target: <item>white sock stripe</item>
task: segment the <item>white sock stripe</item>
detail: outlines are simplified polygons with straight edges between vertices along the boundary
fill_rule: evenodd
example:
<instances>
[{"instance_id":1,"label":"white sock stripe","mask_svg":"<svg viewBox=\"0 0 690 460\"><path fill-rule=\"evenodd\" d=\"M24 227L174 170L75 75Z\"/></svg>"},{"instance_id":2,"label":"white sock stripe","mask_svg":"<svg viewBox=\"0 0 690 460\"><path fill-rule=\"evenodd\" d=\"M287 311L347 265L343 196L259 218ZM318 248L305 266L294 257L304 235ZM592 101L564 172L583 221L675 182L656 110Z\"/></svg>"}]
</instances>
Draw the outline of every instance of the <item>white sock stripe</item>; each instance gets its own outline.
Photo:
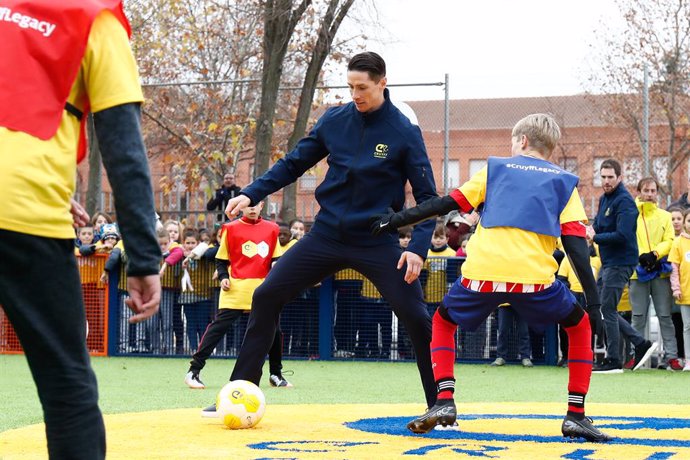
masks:
<instances>
[{"instance_id":1,"label":"white sock stripe","mask_svg":"<svg viewBox=\"0 0 690 460\"><path fill-rule=\"evenodd\" d=\"M445 382L440 382L438 383L438 387L439 389L454 388L455 384L455 382L449 381L443 381Z\"/></svg>"},{"instance_id":2,"label":"white sock stripe","mask_svg":"<svg viewBox=\"0 0 690 460\"><path fill-rule=\"evenodd\" d=\"M580 404L584 404L584 396L570 395L569 394L568 401L569 403Z\"/></svg>"}]
</instances>

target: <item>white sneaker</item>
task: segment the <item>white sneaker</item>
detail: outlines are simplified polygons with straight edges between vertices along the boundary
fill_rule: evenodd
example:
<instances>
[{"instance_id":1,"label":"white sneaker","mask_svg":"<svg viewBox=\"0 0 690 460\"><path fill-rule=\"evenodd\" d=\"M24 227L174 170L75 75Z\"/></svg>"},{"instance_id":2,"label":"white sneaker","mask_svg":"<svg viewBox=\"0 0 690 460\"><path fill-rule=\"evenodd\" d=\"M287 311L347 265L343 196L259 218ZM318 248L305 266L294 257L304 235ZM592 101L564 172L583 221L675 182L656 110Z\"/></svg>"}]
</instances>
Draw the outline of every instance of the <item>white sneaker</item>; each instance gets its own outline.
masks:
<instances>
[{"instance_id":1,"label":"white sneaker","mask_svg":"<svg viewBox=\"0 0 690 460\"><path fill-rule=\"evenodd\" d=\"M456 420L452 425L448 425L444 426L440 424L435 426L434 429L436 431L460 431L459 423Z\"/></svg>"},{"instance_id":2,"label":"white sneaker","mask_svg":"<svg viewBox=\"0 0 690 460\"><path fill-rule=\"evenodd\" d=\"M184 381L187 386L192 389L205 389L205 384L200 380L199 373L194 373L193 371L189 371L186 375Z\"/></svg>"},{"instance_id":3,"label":"white sneaker","mask_svg":"<svg viewBox=\"0 0 690 460\"><path fill-rule=\"evenodd\" d=\"M269 382L271 386L276 387L293 387L293 384L292 384L288 381L281 375L272 374L269 378Z\"/></svg>"},{"instance_id":4,"label":"white sneaker","mask_svg":"<svg viewBox=\"0 0 690 460\"><path fill-rule=\"evenodd\" d=\"M686 359L685 362L685 364L682 370L684 372L690 372L690 359Z\"/></svg>"}]
</instances>

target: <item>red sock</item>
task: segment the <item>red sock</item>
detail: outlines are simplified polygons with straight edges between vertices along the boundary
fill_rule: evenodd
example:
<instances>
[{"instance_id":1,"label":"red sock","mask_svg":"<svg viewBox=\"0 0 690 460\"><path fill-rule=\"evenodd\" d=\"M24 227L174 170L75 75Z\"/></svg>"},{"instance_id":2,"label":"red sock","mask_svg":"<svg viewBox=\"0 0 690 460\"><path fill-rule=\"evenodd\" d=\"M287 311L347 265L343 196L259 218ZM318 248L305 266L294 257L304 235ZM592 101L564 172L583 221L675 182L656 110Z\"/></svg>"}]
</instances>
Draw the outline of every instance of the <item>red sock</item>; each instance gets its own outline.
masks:
<instances>
[{"instance_id":1,"label":"red sock","mask_svg":"<svg viewBox=\"0 0 690 460\"><path fill-rule=\"evenodd\" d=\"M436 311L432 319L431 355L434 377L438 387L438 399L444 399L453 398L454 388L455 339L455 333L457 329L457 325L445 319Z\"/></svg>"},{"instance_id":2,"label":"red sock","mask_svg":"<svg viewBox=\"0 0 690 460\"><path fill-rule=\"evenodd\" d=\"M568 336L569 344L568 360L569 376L568 390L569 394L568 403L568 411L577 414L584 414L584 400L589 388L593 361L593 352L591 346L591 329L588 315L586 312L577 325L565 329Z\"/></svg>"}]
</instances>

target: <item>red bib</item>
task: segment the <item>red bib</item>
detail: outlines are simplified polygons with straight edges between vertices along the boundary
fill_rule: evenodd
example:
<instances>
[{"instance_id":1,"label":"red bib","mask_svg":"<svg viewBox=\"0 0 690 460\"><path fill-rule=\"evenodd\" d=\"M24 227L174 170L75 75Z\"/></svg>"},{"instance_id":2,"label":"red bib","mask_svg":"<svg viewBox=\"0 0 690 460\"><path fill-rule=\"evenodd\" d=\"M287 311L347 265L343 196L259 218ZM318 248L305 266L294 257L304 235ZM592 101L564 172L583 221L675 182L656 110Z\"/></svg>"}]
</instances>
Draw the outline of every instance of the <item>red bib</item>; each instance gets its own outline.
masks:
<instances>
[{"instance_id":1,"label":"red bib","mask_svg":"<svg viewBox=\"0 0 690 460\"><path fill-rule=\"evenodd\" d=\"M12 0L0 0L0 91L0 125L12 130L24 132L43 140L51 139L58 130L69 93L78 73L88 40L91 27L98 14L104 10L109 10L117 17L129 35L131 30L123 11L122 0ZM78 153L79 161L85 152L84 131L86 117L84 113L81 123L81 135Z\"/></svg>"}]
</instances>

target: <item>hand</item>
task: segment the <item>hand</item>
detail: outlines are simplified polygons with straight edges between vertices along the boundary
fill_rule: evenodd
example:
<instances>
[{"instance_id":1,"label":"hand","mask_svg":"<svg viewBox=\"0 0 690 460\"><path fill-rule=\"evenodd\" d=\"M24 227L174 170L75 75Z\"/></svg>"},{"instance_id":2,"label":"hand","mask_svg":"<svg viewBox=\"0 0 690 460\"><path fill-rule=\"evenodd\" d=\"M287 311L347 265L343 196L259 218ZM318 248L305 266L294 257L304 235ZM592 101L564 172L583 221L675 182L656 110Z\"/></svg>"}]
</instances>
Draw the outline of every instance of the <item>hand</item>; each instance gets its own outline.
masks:
<instances>
[{"instance_id":1,"label":"hand","mask_svg":"<svg viewBox=\"0 0 690 460\"><path fill-rule=\"evenodd\" d=\"M225 210L225 214L231 219L235 218L242 210L249 206L251 202L250 198L245 195L239 195L239 196L232 198L228 203Z\"/></svg>"},{"instance_id":2,"label":"hand","mask_svg":"<svg viewBox=\"0 0 690 460\"><path fill-rule=\"evenodd\" d=\"M406 262L407 267L404 279L409 285L416 280L420 275L423 264L423 259L418 255L412 252L406 251L402 253L402 254L397 265L397 269L400 270Z\"/></svg>"},{"instance_id":3,"label":"hand","mask_svg":"<svg viewBox=\"0 0 690 460\"><path fill-rule=\"evenodd\" d=\"M638 260L641 266L645 267L648 271L652 270L657 260L657 255L653 252L648 252L640 255Z\"/></svg>"},{"instance_id":4,"label":"hand","mask_svg":"<svg viewBox=\"0 0 690 460\"><path fill-rule=\"evenodd\" d=\"M125 302L128 307L136 314L129 319L129 323L134 324L146 320L155 314L159 309L161 294L161 289L160 278L157 274L138 277L127 277L127 290L130 296Z\"/></svg>"},{"instance_id":5,"label":"hand","mask_svg":"<svg viewBox=\"0 0 690 460\"><path fill-rule=\"evenodd\" d=\"M374 215L369 218L369 223L371 234L374 236L378 236L387 233L393 233L397 231L400 221L397 215L393 210L389 208L388 213Z\"/></svg>"},{"instance_id":6,"label":"hand","mask_svg":"<svg viewBox=\"0 0 690 460\"><path fill-rule=\"evenodd\" d=\"M108 274L105 270L100 277L100 281L105 284L106 283L108 282Z\"/></svg>"},{"instance_id":7,"label":"hand","mask_svg":"<svg viewBox=\"0 0 690 460\"><path fill-rule=\"evenodd\" d=\"M593 240L596 233L592 226L587 226L585 227L586 231L586 238L590 240Z\"/></svg>"},{"instance_id":8,"label":"hand","mask_svg":"<svg viewBox=\"0 0 690 460\"><path fill-rule=\"evenodd\" d=\"M473 210L472 212L464 216L465 220L471 225L473 226L477 224L479 220L480 216L477 212Z\"/></svg>"},{"instance_id":9,"label":"hand","mask_svg":"<svg viewBox=\"0 0 690 460\"><path fill-rule=\"evenodd\" d=\"M166 270L167 264L168 263L163 263L161 267L159 272L159 276L163 276Z\"/></svg>"},{"instance_id":10,"label":"hand","mask_svg":"<svg viewBox=\"0 0 690 460\"><path fill-rule=\"evenodd\" d=\"M230 288L230 280L226 278L227 279L223 279L220 283L221 289L224 291L228 291Z\"/></svg>"},{"instance_id":11,"label":"hand","mask_svg":"<svg viewBox=\"0 0 690 460\"><path fill-rule=\"evenodd\" d=\"M89 215L85 210L78 202L71 198L70 203L70 213L72 214L73 222L73 227L76 228L82 227L89 224Z\"/></svg>"},{"instance_id":12,"label":"hand","mask_svg":"<svg viewBox=\"0 0 690 460\"><path fill-rule=\"evenodd\" d=\"M680 300L682 295L681 291L679 290L674 290L673 292L673 296L676 300Z\"/></svg>"}]
</instances>

